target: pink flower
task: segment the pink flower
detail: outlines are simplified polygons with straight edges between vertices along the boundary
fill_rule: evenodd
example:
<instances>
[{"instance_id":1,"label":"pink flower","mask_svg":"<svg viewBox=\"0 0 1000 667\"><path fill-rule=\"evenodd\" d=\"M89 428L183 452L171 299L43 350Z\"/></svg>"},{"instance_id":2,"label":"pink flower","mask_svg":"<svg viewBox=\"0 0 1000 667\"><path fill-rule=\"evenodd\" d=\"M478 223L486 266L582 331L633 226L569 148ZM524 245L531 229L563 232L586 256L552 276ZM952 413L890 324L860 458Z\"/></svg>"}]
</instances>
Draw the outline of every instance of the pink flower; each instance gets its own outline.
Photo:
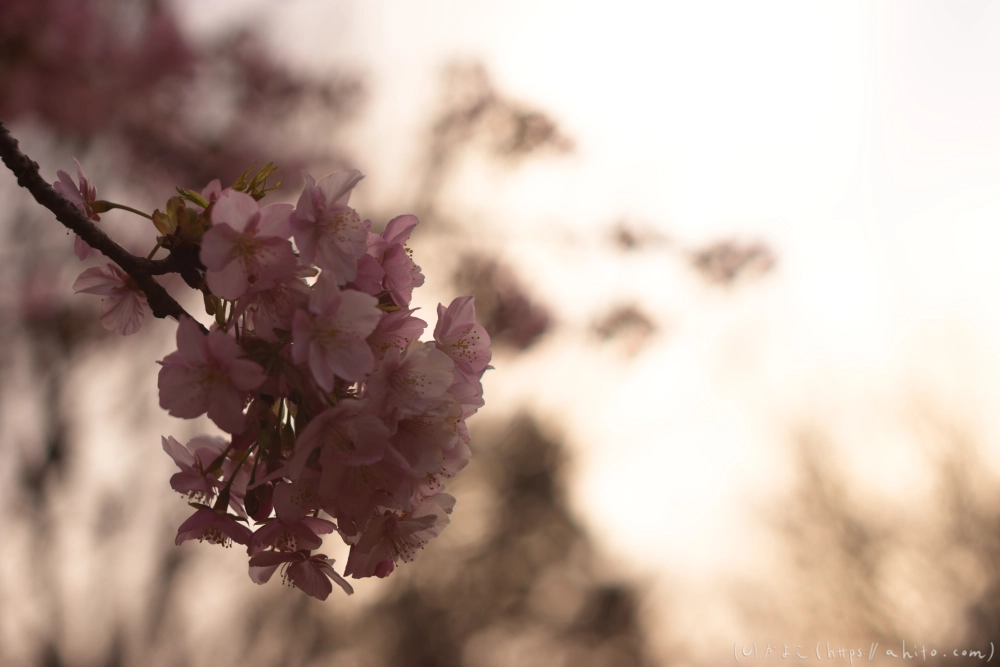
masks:
<instances>
[{"instance_id":1,"label":"pink flower","mask_svg":"<svg viewBox=\"0 0 1000 667\"><path fill-rule=\"evenodd\" d=\"M366 339L380 361L390 346L398 348L400 352L404 352L411 343L419 338L427 326L426 322L411 315L416 309L402 309L383 315L372 334Z\"/></svg>"},{"instance_id":2,"label":"pink flower","mask_svg":"<svg viewBox=\"0 0 1000 667\"><path fill-rule=\"evenodd\" d=\"M439 472L443 464L443 451L459 439L456 430L455 419L460 417L462 412L461 406L455 400L442 402L439 410L400 419L389 443L400 456L400 464L408 474L418 478L425 478L429 475Z\"/></svg>"},{"instance_id":3,"label":"pink flower","mask_svg":"<svg viewBox=\"0 0 1000 667\"><path fill-rule=\"evenodd\" d=\"M385 276L385 272L380 263L372 255L366 254L358 261L357 268L357 275L355 279L347 285L348 288L357 290L377 297L383 290L383 283ZM370 225L370 220L365 223Z\"/></svg>"},{"instance_id":4,"label":"pink flower","mask_svg":"<svg viewBox=\"0 0 1000 667\"><path fill-rule=\"evenodd\" d=\"M389 447L384 448L384 459L371 464L345 465L332 448L326 447L320 451L319 463L322 471L318 490L322 499L321 508L336 519L339 532L346 537L357 535L378 513L380 507L410 510L409 502L414 489L414 478L404 471L405 461Z\"/></svg>"},{"instance_id":5,"label":"pink flower","mask_svg":"<svg viewBox=\"0 0 1000 667\"><path fill-rule=\"evenodd\" d=\"M221 469L209 470L210 466L226 448L226 442L220 438L207 436L199 436L182 445L171 436L161 438L163 450L171 457L181 470L170 478L170 485L174 490L187 495L193 500L209 503L214 499L217 488L221 487L218 477Z\"/></svg>"},{"instance_id":6,"label":"pink flower","mask_svg":"<svg viewBox=\"0 0 1000 667\"><path fill-rule=\"evenodd\" d=\"M76 157L72 158L76 166L79 183L74 185L72 178L65 171L57 170L58 181L53 184L54 189L76 206L81 212L91 220L100 221L100 216L90 209L90 203L96 201L96 187L89 182ZM80 260L85 260L89 255L92 248L77 234L74 244L74 251Z\"/></svg>"},{"instance_id":7,"label":"pink flower","mask_svg":"<svg viewBox=\"0 0 1000 667\"><path fill-rule=\"evenodd\" d=\"M285 564L283 579L290 582L307 594L320 600L326 600L332 590L331 580L336 583L349 595L353 594L353 587L332 569L333 560L329 560L324 554L309 555L305 550L291 553L268 551L251 556L249 564L249 573L251 580L258 584L265 584L280 565Z\"/></svg>"},{"instance_id":8,"label":"pink flower","mask_svg":"<svg viewBox=\"0 0 1000 667\"><path fill-rule=\"evenodd\" d=\"M247 392L260 386L267 378L263 370L257 363L241 358L243 352L236 341L221 331L215 330L204 336L193 319L183 317L178 327L177 340L178 349L159 362L162 367L158 377L160 406L176 417L193 418L205 413L221 428L227 432L237 434L242 432L245 424L244 405Z\"/></svg>"},{"instance_id":9,"label":"pink flower","mask_svg":"<svg viewBox=\"0 0 1000 667\"><path fill-rule=\"evenodd\" d=\"M298 484L281 483L274 486L274 506L277 516L255 532L248 546L248 553L252 556L270 547L278 551L295 551L304 550L309 551L320 547L323 541L318 535L332 533L336 528L335 524L327 520L311 516L306 516L307 507L298 502L295 496Z\"/></svg>"},{"instance_id":10,"label":"pink flower","mask_svg":"<svg viewBox=\"0 0 1000 667\"><path fill-rule=\"evenodd\" d=\"M392 572L397 561L410 562L415 558L416 551L421 548L431 539L439 535L450 521L449 517L456 500L450 495L442 493L424 499L411 513L399 513L387 511L369 523L356 544L352 546L344 574L358 579L375 575L383 579Z\"/></svg>"},{"instance_id":11,"label":"pink flower","mask_svg":"<svg viewBox=\"0 0 1000 667\"><path fill-rule=\"evenodd\" d=\"M313 287L308 304L308 312L300 310L296 312L293 321L293 358L297 364L307 364L317 384L327 392L332 391L335 375L351 382L362 381L373 368L375 360L366 338L373 332L382 313L377 307L377 300L372 296L352 290L341 291L330 277L324 273Z\"/></svg>"},{"instance_id":12,"label":"pink flower","mask_svg":"<svg viewBox=\"0 0 1000 667\"><path fill-rule=\"evenodd\" d=\"M464 296L455 298L446 310L441 303L438 307L438 321L433 334L439 348L449 356L461 370L474 374L481 374L491 361L490 338L485 329L475 322L474 296Z\"/></svg>"},{"instance_id":13,"label":"pink flower","mask_svg":"<svg viewBox=\"0 0 1000 667\"><path fill-rule=\"evenodd\" d=\"M310 293L310 288L303 278L315 275L315 269L310 267L298 267L294 273L277 280L270 279L256 282L238 301L234 313L234 318L246 314L248 330L253 332L261 338L270 342L278 341L274 329L290 331L294 314L297 309L305 307Z\"/></svg>"},{"instance_id":14,"label":"pink flower","mask_svg":"<svg viewBox=\"0 0 1000 667\"><path fill-rule=\"evenodd\" d=\"M108 262L105 267L96 267L88 269L79 275L73 286L75 292L101 295L105 296L101 321L105 329L111 330L121 335L130 335L136 333L141 327L145 314L149 310L146 297L134 280L116 265Z\"/></svg>"},{"instance_id":15,"label":"pink flower","mask_svg":"<svg viewBox=\"0 0 1000 667\"><path fill-rule=\"evenodd\" d=\"M206 280L213 294L233 301L244 295L253 284L260 280L279 279L292 275L297 267L297 260L290 242L289 218L292 208L289 204L274 204L261 209L257 201L247 194L227 189L219 197L212 208L211 216L213 225L203 236L200 257L206 268Z\"/></svg>"},{"instance_id":16,"label":"pink flower","mask_svg":"<svg viewBox=\"0 0 1000 667\"><path fill-rule=\"evenodd\" d=\"M369 234L367 242L369 247L368 253L379 261L384 271L384 284L395 304L401 307L408 306L412 297L412 290L424 283L424 277L419 266L414 263L405 244L414 228L418 223L418 219L412 215L404 215L391 219L381 236Z\"/></svg>"},{"instance_id":17,"label":"pink flower","mask_svg":"<svg viewBox=\"0 0 1000 667\"><path fill-rule=\"evenodd\" d=\"M471 451L465 439L460 437L452 441L451 445L443 450L443 461L440 469L436 472L428 475L422 479L415 489L416 495L414 502L419 503L420 499L437 494L443 489L443 479L450 479L467 466L471 458Z\"/></svg>"},{"instance_id":18,"label":"pink flower","mask_svg":"<svg viewBox=\"0 0 1000 667\"><path fill-rule=\"evenodd\" d=\"M205 507L199 509L180 526L175 541L176 546L190 539L206 540L213 544L220 544L228 548L233 541L246 546L253 535L250 530L236 521L234 517L223 511L219 511Z\"/></svg>"},{"instance_id":19,"label":"pink flower","mask_svg":"<svg viewBox=\"0 0 1000 667\"><path fill-rule=\"evenodd\" d=\"M75 184L67 172L60 170L56 171L59 180L52 185L60 194L74 204L85 216L94 221L100 221L100 216L90 210L89 204L96 200L96 187L89 182L78 161L74 156L73 160L76 166L79 183Z\"/></svg>"},{"instance_id":20,"label":"pink flower","mask_svg":"<svg viewBox=\"0 0 1000 667\"><path fill-rule=\"evenodd\" d=\"M381 459L390 434L389 428L376 416L367 412L368 404L366 400L343 400L335 406L325 410L311 420L297 437L294 455L288 463L288 475L297 480L312 452L321 447L326 455L344 465L355 466L373 463Z\"/></svg>"},{"instance_id":21,"label":"pink flower","mask_svg":"<svg viewBox=\"0 0 1000 667\"><path fill-rule=\"evenodd\" d=\"M330 174L317 182L308 174L303 173L306 183L290 222L295 240L303 261L313 263L327 273L340 285L353 281L357 276L358 260L367 253L366 239L368 232L357 213L347 205L352 189L364 177L357 169Z\"/></svg>"},{"instance_id":22,"label":"pink flower","mask_svg":"<svg viewBox=\"0 0 1000 667\"><path fill-rule=\"evenodd\" d=\"M378 405L383 416L399 418L424 412L435 407L442 399L453 382L454 364L451 359L435 347L434 343L414 341L402 354L394 345L389 347L380 367L369 377L365 395Z\"/></svg>"}]
</instances>

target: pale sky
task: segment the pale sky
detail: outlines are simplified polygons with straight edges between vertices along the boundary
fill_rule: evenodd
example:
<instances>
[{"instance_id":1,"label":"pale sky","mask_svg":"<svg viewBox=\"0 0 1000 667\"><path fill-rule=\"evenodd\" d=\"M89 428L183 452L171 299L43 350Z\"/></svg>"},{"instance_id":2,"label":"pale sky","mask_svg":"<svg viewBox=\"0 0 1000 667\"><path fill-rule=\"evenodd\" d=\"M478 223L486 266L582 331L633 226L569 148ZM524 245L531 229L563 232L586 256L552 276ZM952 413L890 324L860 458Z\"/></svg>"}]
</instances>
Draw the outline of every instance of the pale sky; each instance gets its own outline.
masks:
<instances>
[{"instance_id":1,"label":"pale sky","mask_svg":"<svg viewBox=\"0 0 1000 667\"><path fill-rule=\"evenodd\" d=\"M919 484L921 464L899 421L916 397L941 403L987 435L997 435L988 411L998 393L1000 323L993 294L1000 272L994 259L1000 203L1000 87L994 64L1000 60L1000 6L987 2L626 2L403 0L344 2L298 0L267 6L269 38L295 66L321 71L333 64L356 68L370 77L370 105L348 141L367 175L359 202L409 198L419 157L417 137L428 125L443 66L456 59L482 61L503 93L549 112L578 144L575 156L537 160L511 173L470 162L447 190L455 217L476 221L476 236L457 243L490 245L516 266L562 323L545 343L523 359L499 358L488 380L484 419L529 404L566 434L577 453L574 493L578 509L605 549L646 569L677 566L709 577L753 556L731 547L755 540L754 513L785 483L788 432L802 421L826 423L843 439L855 476L886 497ZM614 253L606 233L622 217L694 245L730 235L768 241L779 255L778 269L764 280L727 295L700 285L675 260L656 249L626 257ZM662 331L635 359L595 345L584 328L615 299L640 302ZM209 32L235 14L231 5L184 1L199 10L199 29ZM426 309L454 295L420 294Z\"/></svg>"}]
</instances>

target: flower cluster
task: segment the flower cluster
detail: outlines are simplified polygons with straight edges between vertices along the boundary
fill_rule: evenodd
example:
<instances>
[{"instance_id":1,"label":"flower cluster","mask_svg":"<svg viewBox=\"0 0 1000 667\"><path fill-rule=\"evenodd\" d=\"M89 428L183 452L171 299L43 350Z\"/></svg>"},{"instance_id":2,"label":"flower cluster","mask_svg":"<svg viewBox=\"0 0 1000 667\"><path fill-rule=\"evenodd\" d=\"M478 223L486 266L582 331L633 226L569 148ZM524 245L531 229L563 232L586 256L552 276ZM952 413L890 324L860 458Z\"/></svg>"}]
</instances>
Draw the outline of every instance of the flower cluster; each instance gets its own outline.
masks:
<instances>
[{"instance_id":1,"label":"flower cluster","mask_svg":"<svg viewBox=\"0 0 1000 667\"><path fill-rule=\"evenodd\" d=\"M181 469L169 482L197 510L179 527L176 544L193 539L229 546L234 542L247 547L250 579L263 584L281 567L285 580L312 596L325 600L335 583L350 594L353 590L344 577L387 577L400 561L407 562L448 524L455 499L444 491L444 482L469 463L467 419L483 405L481 378L491 359L488 333L476 322L472 296L456 298L448 307L439 304L432 340L421 341L428 325L409 307L413 290L425 280L406 243L418 220L409 214L392 219L380 235L347 204L362 175L356 170L334 173L317 181L308 176L298 203L261 206L270 164L251 178L249 171L227 190L216 180L201 192L183 190L150 217L159 234L156 248L195 258L207 313L216 319L208 332L192 318L182 317L176 334L177 350L163 358L158 380L160 405L176 418L207 416L229 437L199 436L184 444L165 436L162 447ZM86 270L77 281L75 290L105 295L103 324L125 335L138 331L146 304L142 293L117 265L107 261L104 267ZM123 206L100 201L81 171L78 190L66 173L60 173L60 189L86 215ZM323 535L337 533L351 547L342 577L320 550Z\"/></svg>"}]
</instances>

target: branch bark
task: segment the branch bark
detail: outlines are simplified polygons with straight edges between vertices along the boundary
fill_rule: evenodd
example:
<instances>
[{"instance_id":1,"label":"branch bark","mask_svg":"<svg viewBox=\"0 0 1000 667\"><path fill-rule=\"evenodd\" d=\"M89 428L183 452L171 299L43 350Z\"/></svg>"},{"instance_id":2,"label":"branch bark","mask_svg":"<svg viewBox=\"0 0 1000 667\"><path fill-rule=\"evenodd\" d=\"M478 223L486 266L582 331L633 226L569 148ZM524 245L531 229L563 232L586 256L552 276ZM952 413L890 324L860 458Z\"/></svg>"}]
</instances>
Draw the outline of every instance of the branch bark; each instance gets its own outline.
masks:
<instances>
[{"instance_id":1,"label":"branch bark","mask_svg":"<svg viewBox=\"0 0 1000 667\"><path fill-rule=\"evenodd\" d=\"M172 317L178 321L182 315L191 317L184 309L152 276L173 272L179 272L190 285L192 276L183 274L191 272L174 255L162 260L151 260L131 254L107 235L41 177L38 165L21 151L17 142L0 120L0 158L16 177L18 184L28 190L39 204L50 210L63 225L80 236L87 243L113 261L133 279L146 296L153 315L158 318Z\"/></svg>"}]
</instances>

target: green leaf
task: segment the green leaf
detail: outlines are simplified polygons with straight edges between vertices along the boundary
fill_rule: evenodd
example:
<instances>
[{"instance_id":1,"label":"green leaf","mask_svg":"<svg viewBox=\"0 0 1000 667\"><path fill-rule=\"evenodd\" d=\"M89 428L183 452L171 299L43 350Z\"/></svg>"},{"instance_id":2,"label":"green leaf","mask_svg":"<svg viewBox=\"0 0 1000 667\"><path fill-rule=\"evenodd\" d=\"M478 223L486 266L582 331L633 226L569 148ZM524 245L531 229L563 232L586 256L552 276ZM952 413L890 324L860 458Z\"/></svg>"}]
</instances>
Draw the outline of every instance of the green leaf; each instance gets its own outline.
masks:
<instances>
[{"instance_id":1,"label":"green leaf","mask_svg":"<svg viewBox=\"0 0 1000 667\"><path fill-rule=\"evenodd\" d=\"M204 208L209 207L209 202L202 197L200 193L192 190L184 190L177 186L176 191L185 199Z\"/></svg>"}]
</instances>

